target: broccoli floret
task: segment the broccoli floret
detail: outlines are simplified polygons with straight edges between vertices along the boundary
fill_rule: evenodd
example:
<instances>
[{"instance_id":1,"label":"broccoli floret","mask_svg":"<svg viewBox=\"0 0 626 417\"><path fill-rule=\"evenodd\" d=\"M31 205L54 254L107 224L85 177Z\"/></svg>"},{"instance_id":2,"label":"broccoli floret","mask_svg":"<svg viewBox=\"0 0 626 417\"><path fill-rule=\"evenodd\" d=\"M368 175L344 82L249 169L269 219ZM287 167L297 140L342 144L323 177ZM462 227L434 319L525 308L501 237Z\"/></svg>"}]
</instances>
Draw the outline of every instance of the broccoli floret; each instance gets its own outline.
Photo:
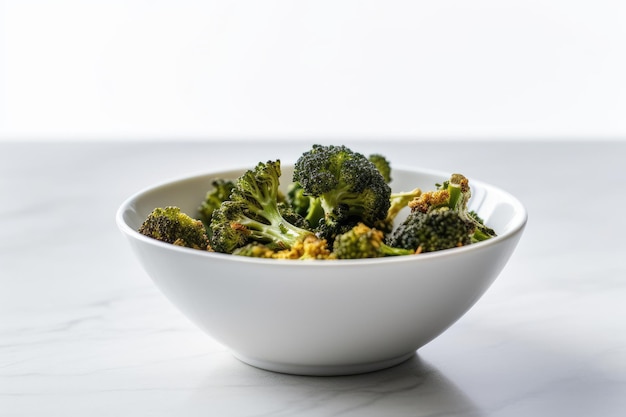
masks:
<instances>
[{"instance_id":1,"label":"broccoli floret","mask_svg":"<svg viewBox=\"0 0 626 417\"><path fill-rule=\"evenodd\" d=\"M412 211L403 222L393 231L388 240L390 246L413 250L417 253L437 251L467 245L471 243L471 237L468 231L466 222L461 218L457 212L446 208L432 211L425 213L421 211Z\"/></svg>"},{"instance_id":2,"label":"broccoli floret","mask_svg":"<svg viewBox=\"0 0 626 417\"><path fill-rule=\"evenodd\" d=\"M423 193L408 203L411 212L405 220L391 235L388 240L388 244L405 248L414 249L418 252L429 252L466 245L496 236L495 232L486 226L482 220L475 213L468 210L468 202L471 196L468 178L460 174L451 174L450 179L441 184L437 184L437 189Z\"/></svg>"},{"instance_id":3,"label":"broccoli floret","mask_svg":"<svg viewBox=\"0 0 626 417\"><path fill-rule=\"evenodd\" d=\"M387 183L390 183L392 179L391 174L391 165L387 158L381 154L371 154L368 158L376 167L383 177Z\"/></svg>"},{"instance_id":4,"label":"broccoli floret","mask_svg":"<svg viewBox=\"0 0 626 417\"><path fill-rule=\"evenodd\" d=\"M290 249L279 252L277 258L308 260L334 259L334 254L330 251L326 240L317 238L319 237L312 235L306 237L302 240L295 243Z\"/></svg>"},{"instance_id":5,"label":"broccoli floret","mask_svg":"<svg viewBox=\"0 0 626 417\"><path fill-rule=\"evenodd\" d=\"M472 242L476 242L488 239L497 235L494 230L486 226L482 220L474 213L468 210L468 203L471 197L471 190L469 184L469 180L461 174L451 174L450 179L437 186L437 190L424 193L417 198L408 203L412 211L418 211L425 213L441 209L448 209L457 213L465 223Z\"/></svg>"},{"instance_id":6,"label":"broccoli floret","mask_svg":"<svg viewBox=\"0 0 626 417\"><path fill-rule=\"evenodd\" d=\"M360 222L356 219L348 221L346 220L342 222L328 222L323 218L319 223L315 230L317 236L328 241L332 242L337 236L345 233L351 230L355 226Z\"/></svg>"},{"instance_id":7,"label":"broccoli floret","mask_svg":"<svg viewBox=\"0 0 626 417\"><path fill-rule=\"evenodd\" d=\"M265 258L272 259L276 251L270 248L266 245L258 242L252 242L240 247L236 248L232 253L232 255L244 256L248 257L259 258Z\"/></svg>"},{"instance_id":8,"label":"broccoli floret","mask_svg":"<svg viewBox=\"0 0 626 417\"><path fill-rule=\"evenodd\" d=\"M281 213L279 198L279 178L281 174L280 160L257 164L253 170L249 170L237 179L229 199L221 204L219 208L213 212L211 225L211 244L215 251L226 253L231 253L236 249L252 242L263 243L273 250L290 248L306 237L314 235L312 231L297 226L287 220Z\"/></svg>"},{"instance_id":9,"label":"broccoli floret","mask_svg":"<svg viewBox=\"0 0 626 417\"><path fill-rule=\"evenodd\" d=\"M350 259L373 258L388 256L397 256L415 254L415 249L395 248L384 243L384 234L382 231L369 227L362 223L359 223L348 231L337 236L334 241L333 248L333 252L338 259Z\"/></svg>"},{"instance_id":10,"label":"broccoli floret","mask_svg":"<svg viewBox=\"0 0 626 417\"><path fill-rule=\"evenodd\" d=\"M207 192L204 200L198 209L200 219L202 220L204 224L208 227L211 221L213 211L219 207L223 201L226 201L229 197L231 192L235 185L234 181L220 178L219 178L212 181L212 188Z\"/></svg>"},{"instance_id":11,"label":"broccoli floret","mask_svg":"<svg viewBox=\"0 0 626 417\"><path fill-rule=\"evenodd\" d=\"M302 187L298 182L293 182L288 185L287 196L286 194L287 201L292 207L295 212L299 215L303 217L307 215L310 205L312 197L305 195Z\"/></svg>"},{"instance_id":12,"label":"broccoli floret","mask_svg":"<svg viewBox=\"0 0 626 417\"><path fill-rule=\"evenodd\" d=\"M344 146L333 146L313 145L312 149L302 154L295 164L293 180L301 185L305 195L319 198L321 206L324 212L324 217L316 228L318 235L330 241L346 226L352 227L360 222L372 227L376 222L385 218L389 209L391 189L383 176L372 162L362 154L355 152Z\"/></svg>"},{"instance_id":13,"label":"broccoli floret","mask_svg":"<svg viewBox=\"0 0 626 417\"><path fill-rule=\"evenodd\" d=\"M201 220L194 219L182 212L179 207L170 206L163 208L155 208L148 216L138 230L142 234L158 240L176 245L181 246L204 250L210 250L209 241L204 225Z\"/></svg>"},{"instance_id":14,"label":"broccoli floret","mask_svg":"<svg viewBox=\"0 0 626 417\"><path fill-rule=\"evenodd\" d=\"M335 259L334 255L328 248L326 241L319 239L313 235L311 235L296 243L290 248L286 249L272 248L265 244L257 242L249 243L242 247L236 249L231 253L235 255L259 258L282 259L305 260L314 260Z\"/></svg>"},{"instance_id":15,"label":"broccoli floret","mask_svg":"<svg viewBox=\"0 0 626 417\"><path fill-rule=\"evenodd\" d=\"M319 198L304 194L304 190L300 184L296 182L290 184L288 190L286 198L288 203L297 214L305 218L305 219L312 228L318 227L320 220L324 219L324 212Z\"/></svg>"}]
</instances>

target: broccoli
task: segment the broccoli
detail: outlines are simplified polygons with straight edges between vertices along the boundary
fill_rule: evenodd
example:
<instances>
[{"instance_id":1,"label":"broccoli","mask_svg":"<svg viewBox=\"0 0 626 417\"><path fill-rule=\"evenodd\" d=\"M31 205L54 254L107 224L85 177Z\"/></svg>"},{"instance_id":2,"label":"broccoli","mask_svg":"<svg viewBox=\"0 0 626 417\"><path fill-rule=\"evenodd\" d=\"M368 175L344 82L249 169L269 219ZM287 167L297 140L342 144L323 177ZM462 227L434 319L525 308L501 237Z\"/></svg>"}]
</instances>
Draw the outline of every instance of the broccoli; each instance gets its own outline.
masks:
<instances>
[{"instance_id":1,"label":"broccoli","mask_svg":"<svg viewBox=\"0 0 626 417\"><path fill-rule=\"evenodd\" d=\"M467 178L460 174L455 174L431 191L423 192L418 188L411 191L392 193L390 186L392 170L388 160L378 153L367 157L344 146L313 145L310 150L302 154L295 164L293 179L285 194L280 189L281 160L261 162L235 180L219 178L212 180L212 186L197 209L198 221L173 206L154 209L138 230L142 234L175 245L248 257L279 259L353 259L405 255L436 251L466 245L496 236L495 231L487 226L477 213L468 209L471 192ZM396 227L396 218L406 209L411 210L407 218Z\"/></svg>"},{"instance_id":2,"label":"broccoli","mask_svg":"<svg viewBox=\"0 0 626 417\"><path fill-rule=\"evenodd\" d=\"M291 248L283 249L272 248L265 244L257 242L251 242L242 247L236 249L231 253L235 255L259 258L284 259L311 260L334 259L334 254L328 248L326 241L319 239L312 234L295 243Z\"/></svg>"},{"instance_id":3,"label":"broccoli","mask_svg":"<svg viewBox=\"0 0 626 417\"><path fill-rule=\"evenodd\" d=\"M390 246L384 243L384 234L382 231L369 227L362 223L359 223L347 232L336 236L333 246L333 252L337 259L349 259L372 258L388 256L397 256L414 254L416 250L412 249L398 248Z\"/></svg>"},{"instance_id":4,"label":"broccoli","mask_svg":"<svg viewBox=\"0 0 626 417\"><path fill-rule=\"evenodd\" d=\"M304 190L300 184L296 182L290 184L287 192L286 201L298 215L302 216L312 228L318 227L320 220L324 219L324 212L319 198L304 194Z\"/></svg>"},{"instance_id":5,"label":"broccoli","mask_svg":"<svg viewBox=\"0 0 626 417\"><path fill-rule=\"evenodd\" d=\"M359 222L372 226L377 222L385 218L390 206L391 189L378 169L367 157L344 146L333 146L313 145L312 149L302 154L295 164L294 169L293 181L299 183L303 189L303 194L318 198L324 213L324 217L315 228L319 236L330 241L337 235L348 230Z\"/></svg>"},{"instance_id":6,"label":"broccoli","mask_svg":"<svg viewBox=\"0 0 626 417\"><path fill-rule=\"evenodd\" d=\"M288 187L286 198L289 205L291 205L294 211L299 215L304 217L308 213L311 202L312 197L305 195L302 186L296 182L292 182Z\"/></svg>"},{"instance_id":7,"label":"broccoli","mask_svg":"<svg viewBox=\"0 0 626 417\"><path fill-rule=\"evenodd\" d=\"M437 189L423 194L409 203L411 210L426 213L434 210L447 209L454 211L462 218L465 223L472 242L476 242L488 239L497 235L494 230L486 226L482 220L473 212L468 209L468 203L471 197L471 190L469 184L469 180L461 174L452 174L449 179L442 184L437 184Z\"/></svg>"},{"instance_id":8,"label":"broccoli","mask_svg":"<svg viewBox=\"0 0 626 417\"><path fill-rule=\"evenodd\" d=\"M204 250L211 250L206 230L202 221L194 219L182 212L179 207L169 206L164 208L155 208L148 216L138 230L142 234L158 240L176 245L181 246Z\"/></svg>"},{"instance_id":9,"label":"broccoli","mask_svg":"<svg viewBox=\"0 0 626 417\"><path fill-rule=\"evenodd\" d=\"M244 256L256 258L266 258L270 259L273 258L276 251L270 248L266 245L262 243L256 242L251 242L233 250L232 255Z\"/></svg>"},{"instance_id":10,"label":"broccoli","mask_svg":"<svg viewBox=\"0 0 626 417\"><path fill-rule=\"evenodd\" d=\"M436 190L423 193L408 203L411 212L402 224L395 229L388 239L388 244L399 247L414 249L419 252L428 252L462 246L490 238L496 235L494 231L486 226L475 213L468 211L467 205L471 195L468 178L460 174L452 174L450 178L442 184L438 184Z\"/></svg>"},{"instance_id":11,"label":"broccoli","mask_svg":"<svg viewBox=\"0 0 626 417\"><path fill-rule=\"evenodd\" d=\"M387 183L390 183L392 179L391 174L391 166L390 162L386 158L386 157L381 154L371 154L368 158L370 162L372 162L383 176L383 177Z\"/></svg>"},{"instance_id":12,"label":"broccoli","mask_svg":"<svg viewBox=\"0 0 626 417\"><path fill-rule=\"evenodd\" d=\"M222 202L227 200L229 197L231 192L235 185L233 180L219 178L212 181L212 188L207 192L204 200L198 209L200 218L207 227L210 225L212 215L214 210L218 208Z\"/></svg>"},{"instance_id":13,"label":"broccoli","mask_svg":"<svg viewBox=\"0 0 626 417\"><path fill-rule=\"evenodd\" d=\"M407 217L389 236L388 243L390 246L412 250L417 253L437 251L467 245L471 243L471 238L467 228L466 222L459 216L457 212L447 209L440 209L426 213L419 211L413 211Z\"/></svg>"},{"instance_id":14,"label":"broccoli","mask_svg":"<svg viewBox=\"0 0 626 417\"><path fill-rule=\"evenodd\" d=\"M312 231L294 224L286 219L281 212L281 208L279 188L279 178L281 174L280 160L257 163L255 168L246 172L235 181L235 185L228 200L223 202L213 213L210 226L211 232L211 244L215 251L226 253L231 253L236 249L252 242L263 243L273 250L280 249L288 249L308 236L315 236ZM288 217L297 216L295 212L291 212Z\"/></svg>"}]
</instances>

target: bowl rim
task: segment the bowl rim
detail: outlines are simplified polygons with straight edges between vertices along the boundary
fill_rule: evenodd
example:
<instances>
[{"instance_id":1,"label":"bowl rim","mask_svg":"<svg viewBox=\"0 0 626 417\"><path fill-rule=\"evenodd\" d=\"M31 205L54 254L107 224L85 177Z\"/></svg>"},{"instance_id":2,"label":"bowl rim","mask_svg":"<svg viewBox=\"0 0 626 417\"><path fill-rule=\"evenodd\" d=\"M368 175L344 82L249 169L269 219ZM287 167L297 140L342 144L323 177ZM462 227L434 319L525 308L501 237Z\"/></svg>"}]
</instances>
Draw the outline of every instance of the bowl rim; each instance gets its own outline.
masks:
<instances>
[{"instance_id":1,"label":"bowl rim","mask_svg":"<svg viewBox=\"0 0 626 417\"><path fill-rule=\"evenodd\" d=\"M460 247L418 254L420 256L393 256L377 258L320 260L297 260L254 258L201 250L179 246L157 240L144 235L133 229L124 219L124 214L132 208L134 202L143 196L164 187L170 187L180 183L211 176L217 177L231 175L251 169L249 165L231 168L190 173L157 182L141 189L132 194L121 203L116 211L115 218L118 228L127 237L146 244L191 255L229 262L240 262L281 267L310 267L314 265L318 267L346 267L358 265L365 265L384 264L402 262L423 262L429 259L452 256L466 252L476 251L486 247L496 245L505 240L512 238L524 229L528 220L528 213L526 208L518 198L501 188L473 178L468 176L470 183L476 185L482 189L499 193L507 197L508 201L515 207L515 221L507 231L487 240ZM416 173L446 178L451 174L441 170L420 167L418 168L400 164L395 164L393 170ZM283 169L293 167L292 163L282 164Z\"/></svg>"}]
</instances>

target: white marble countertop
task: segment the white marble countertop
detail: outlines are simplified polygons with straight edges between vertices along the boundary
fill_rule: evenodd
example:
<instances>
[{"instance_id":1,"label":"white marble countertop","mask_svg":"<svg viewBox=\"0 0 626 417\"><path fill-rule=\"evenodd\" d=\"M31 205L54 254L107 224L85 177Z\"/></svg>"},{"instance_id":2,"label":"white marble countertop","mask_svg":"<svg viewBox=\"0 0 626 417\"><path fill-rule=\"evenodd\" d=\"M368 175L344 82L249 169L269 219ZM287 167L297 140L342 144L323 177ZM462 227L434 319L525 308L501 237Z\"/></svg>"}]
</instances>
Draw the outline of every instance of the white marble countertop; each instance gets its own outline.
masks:
<instances>
[{"instance_id":1,"label":"white marble countertop","mask_svg":"<svg viewBox=\"0 0 626 417\"><path fill-rule=\"evenodd\" d=\"M279 156L282 161L294 160L310 144L296 143L227 142L223 143L88 143L0 142L0 416L30 416L438 416L587 416L618 417L626 413L626 222L619 218L626 201L624 193L626 142L414 142L342 142L364 153L376 151L386 154L392 162L460 172L507 189L528 206L529 224L515 254L486 295L448 331L418 351L413 359L391 369L363 375L330 378L292 376L262 371L239 362L224 348L194 327L161 295L133 257L114 221L116 208L132 192L172 177L236 165L244 166Z\"/></svg>"}]
</instances>

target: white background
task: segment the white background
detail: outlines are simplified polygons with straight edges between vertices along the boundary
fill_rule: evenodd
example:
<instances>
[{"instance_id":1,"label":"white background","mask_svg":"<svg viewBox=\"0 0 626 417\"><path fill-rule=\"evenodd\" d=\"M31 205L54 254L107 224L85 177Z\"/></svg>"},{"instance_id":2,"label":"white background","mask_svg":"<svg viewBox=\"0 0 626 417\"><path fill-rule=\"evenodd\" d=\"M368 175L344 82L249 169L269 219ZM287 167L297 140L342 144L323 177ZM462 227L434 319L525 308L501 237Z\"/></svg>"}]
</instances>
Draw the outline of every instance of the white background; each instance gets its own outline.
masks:
<instances>
[{"instance_id":1,"label":"white background","mask_svg":"<svg viewBox=\"0 0 626 417\"><path fill-rule=\"evenodd\" d=\"M145 0L71 1L0 0L0 139L190 139L265 138L308 139L313 137L502 139L513 138L626 138L626 7L623 1L531 0L451 0L277 1Z\"/></svg>"}]
</instances>

